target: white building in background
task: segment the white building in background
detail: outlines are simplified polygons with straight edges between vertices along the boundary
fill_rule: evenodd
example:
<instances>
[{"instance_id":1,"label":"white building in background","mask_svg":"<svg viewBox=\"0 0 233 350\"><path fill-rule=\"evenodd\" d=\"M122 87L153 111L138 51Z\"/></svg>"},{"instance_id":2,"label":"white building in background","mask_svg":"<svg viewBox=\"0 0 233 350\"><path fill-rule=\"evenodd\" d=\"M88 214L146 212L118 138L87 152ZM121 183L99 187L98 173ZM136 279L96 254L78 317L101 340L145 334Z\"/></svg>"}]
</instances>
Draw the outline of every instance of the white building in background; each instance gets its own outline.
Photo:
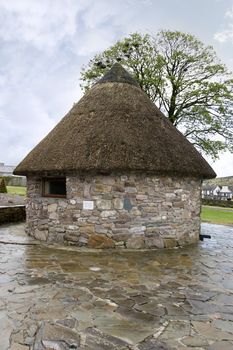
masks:
<instances>
[{"instance_id":1,"label":"white building in background","mask_svg":"<svg viewBox=\"0 0 233 350\"><path fill-rule=\"evenodd\" d=\"M224 186L214 185L203 185L202 190L202 198L207 199L227 200L231 200L233 197L233 186L223 185Z\"/></svg>"},{"instance_id":2,"label":"white building in background","mask_svg":"<svg viewBox=\"0 0 233 350\"><path fill-rule=\"evenodd\" d=\"M220 193L221 199L232 199L233 195L233 186L222 186L219 195Z\"/></svg>"},{"instance_id":3,"label":"white building in background","mask_svg":"<svg viewBox=\"0 0 233 350\"><path fill-rule=\"evenodd\" d=\"M221 187L219 186L215 186L215 187L213 191L213 196L219 196L220 190L221 192Z\"/></svg>"}]
</instances>

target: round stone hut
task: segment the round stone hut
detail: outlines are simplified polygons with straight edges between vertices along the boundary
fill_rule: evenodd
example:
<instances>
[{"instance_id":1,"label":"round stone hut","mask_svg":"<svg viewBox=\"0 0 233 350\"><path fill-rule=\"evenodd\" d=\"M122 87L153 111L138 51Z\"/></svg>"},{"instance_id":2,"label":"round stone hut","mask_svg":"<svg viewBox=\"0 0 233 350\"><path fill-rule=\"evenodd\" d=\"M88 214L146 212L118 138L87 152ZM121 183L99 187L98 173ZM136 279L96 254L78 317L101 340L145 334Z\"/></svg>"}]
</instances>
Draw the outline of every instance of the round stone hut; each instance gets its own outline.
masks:
<instances>
[{"instance_id":1,"label":"round stone hut","mask_svg":"<svg viewBox=\"0 0 233 350\"><path fill-rule=\"evenodd\" d=\"M27 176L27 233L40 240L70 244L95 248L157 248L172 247L196 242L199 238L200 224L201 192L202 179L216 177L214 171L198 152L170 122L140 88L135 80L119 64L115 64L105 76L97 82L43 140L37 145L15 169L14 174Z\"/></svg>"}]
</instances>

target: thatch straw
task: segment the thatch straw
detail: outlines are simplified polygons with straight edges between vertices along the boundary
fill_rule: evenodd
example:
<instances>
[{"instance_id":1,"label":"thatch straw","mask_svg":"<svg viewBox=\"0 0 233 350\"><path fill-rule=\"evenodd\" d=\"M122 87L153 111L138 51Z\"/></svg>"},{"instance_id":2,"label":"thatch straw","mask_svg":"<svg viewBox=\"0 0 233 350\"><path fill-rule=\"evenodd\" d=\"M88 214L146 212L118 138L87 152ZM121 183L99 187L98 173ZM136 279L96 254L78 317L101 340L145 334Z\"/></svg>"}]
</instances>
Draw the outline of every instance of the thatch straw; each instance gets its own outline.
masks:
<instances>
[{"instance_id":1,"label":"thatch straw","mask_svg":"<svg viewBox=\"0 0 233 350\"><path fill-rule=\"evenodd\" d=\"M13 173L20 175L25 175L29 173L80 172L119 172L140 171L161 174L193 176L203 178L211 178L216 176L213 170L198 152L158 109L146 95L137 85L125 70L119 65L115 65L109 75L111 79L104 78L87 92L84 96L58 124L28 155L17 167ZM114 68L116 72L116 81L114 81Z\"/></svg>"}]
</instances>

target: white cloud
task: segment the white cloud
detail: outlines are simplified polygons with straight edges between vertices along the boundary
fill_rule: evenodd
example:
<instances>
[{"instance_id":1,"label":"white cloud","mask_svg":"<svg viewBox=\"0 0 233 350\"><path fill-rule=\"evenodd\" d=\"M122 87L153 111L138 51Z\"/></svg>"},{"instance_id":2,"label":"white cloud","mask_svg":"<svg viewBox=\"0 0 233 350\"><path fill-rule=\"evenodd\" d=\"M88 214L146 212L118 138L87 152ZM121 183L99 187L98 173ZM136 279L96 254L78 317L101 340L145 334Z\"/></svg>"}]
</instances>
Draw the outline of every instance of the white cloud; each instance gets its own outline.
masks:
<instances>
[{"instance_id":1,"label":"white cloud","mask_svg":"<svg viewBox=\"0 0 233 350\"><path fill-rule=\"evenodd\" d=\"M9 94L5 100L5 102L0 110L0 121L1 125L0 132L0 149L8 153L8 163L16 164L16 161L19 161L18 155L25 156L47 133L49 129L50 131L55 124L46 111L44 106L39 99L34 96L30 91L22 91L17 93L17 95L13 94ZM19 109L21 112L21 116L18 115ZM3 107L7 105L7 109Z\"/></svg>"},{"instance_id":2,"label":"white cloud","mask_svg":"<svg viewBox=\"0 0 233 350\"><path fill-rule=\"evenodd\" d=\"M23 41L35 46L39 49L48 50L52 49L68 36L71 36L75 34L76 26L76 16L78 12L85 8L85 1L63 0L37 0L33 1L29 0L12 0L10 1L0 0L0 37L6 41Z\"/></svg>"},{"instance_id":3,"label":"white cloud","mask_svg":"<svg viewBox=\"0 0 233 350\"><path fill-rule=\"evenodd\" d=\"M109 45L115 37L115 30L124 18L126 13L129 18L134 12L132 6L135 4L130 0L109 1L105 0L42 0L9 0L11 1L0 0L0 38L6 41L10 41L23 42L33 46L39 50L47 51L48 55L58 46L65 42L71 41L72 45L81 51L78 52L85 55L93 52L97 49L101 50Z\"/></svg>"},{"instance_id":4,"label":"white cloud","mask_svg":"<svg viewBox=\"0 0 233 350\"><path fill-rule=\"evenodd\" d=\"M124 0L120 0L116 1L110 0L109 1L105 0L89 0L89 4L81 16L81 26L78 24L77 31L77 37L73 37L72 42L74 52L84 56L95 54L102 51L112 45L118 40L120 39L120 36L128 34L128 29L126 23L132 24L135 13L137 13L137 6L142 1Z\"/></svg>"},{"instance_id":5,"label":"white cloud","mask_svg":"<svg viewBox=\"0 0 233 350\"><path fill-rule=\"evenodd\" d=\"M0 78L0 160L10 163L17 164L41 138L45 136L48 132L71 107L73 103L77 101L81 94L78 80L82 62L81 55L89 55L108 46L114 39L114 29L105 31L104 24L117 11L117 7L111 8L105 0L100 1L102 9L105 3L109 10L104 16L102 11L98 11L94 16L92 5L95 0L39 0L32 1L28 0L14 0L8 1L0 0L0 35L1 55Z\"/></svg>"},{"instance_id":6,"label":"white cloud","mask_svg":"<svg viewBox=\"0 0 233 350\"><path fill-rule=\"evenodd\" d=\"M214 36L215 40L219 41L220 43L224 43L228 41L232 41L233 43L233 24L229 24L229 29L225 30L221 32L216 33Z\"/></svg>"},{"instance_id":7,"label":"white cloud","mask_svg":"<svg viewBox=\"0 0 233 350\"><path fill-rule=\"evenodd\" d=\"M233 44L233 6L232 4L232 8L226 11L225 16L229 20L227 24L227 28L223 30L216 33L215 32L214 39L216 40L220 42L220 43L224 43L228 41L232 41Z\"/></svg>"},{"instance_id":8,"label":"white cloud","mask_svg":"<svg viewBox=\"0 0 233 350\"><path fill-rule=\"evenodd\" d=\"M112 45L116 38L114 34L110 32L105 29L97 28L99 29L94 29L86 32L80 37L78 42L73 42L73 52L81 56L86 56L93 55L104 50L110 46L111 45Z\"/></svg>"},{"instance_id":9,"label":"white cloud","mask_svg":"<svg viewBox=\"0 0 233 350\"><path fill-rule=\"evenodd\" d=\"M220 159L214 162L210 159L208 159L208 160L212 167L215 171L217 175L217 177L232 176L233 176L233 154L229 152L225 152L224 154L221 154Z\"/></svg>"},{"instance_id":10,"label":"white cloud","mask_svg":"<svg viewBox=\"0 0 233 350\"><path fill-rule=\"evenodd\" d=\"M226 12L225 16L230 18L233 19L233 6L232 4L232 8L226 11Z\"/></svg>"}]
</instances>

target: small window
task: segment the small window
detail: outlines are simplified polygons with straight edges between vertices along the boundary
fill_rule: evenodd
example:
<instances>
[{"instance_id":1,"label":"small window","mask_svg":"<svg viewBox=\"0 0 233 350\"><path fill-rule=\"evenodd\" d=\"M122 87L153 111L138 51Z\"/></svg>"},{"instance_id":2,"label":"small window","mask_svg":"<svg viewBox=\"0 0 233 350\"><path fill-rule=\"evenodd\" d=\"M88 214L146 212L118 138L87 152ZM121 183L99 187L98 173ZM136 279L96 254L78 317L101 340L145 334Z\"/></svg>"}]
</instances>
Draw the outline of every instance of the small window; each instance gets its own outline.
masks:
<instances>
[{"instance_id":1,"label":"small window","mask_svg":"<svg viewBox=\"0 0 233 350\"><path fill-rule=\"evenodd\" d=\"M46 178L44 179L43 180L43 184L42 195L48 197L66 197L66 178Z\"/></svg>"}]
</instances>

